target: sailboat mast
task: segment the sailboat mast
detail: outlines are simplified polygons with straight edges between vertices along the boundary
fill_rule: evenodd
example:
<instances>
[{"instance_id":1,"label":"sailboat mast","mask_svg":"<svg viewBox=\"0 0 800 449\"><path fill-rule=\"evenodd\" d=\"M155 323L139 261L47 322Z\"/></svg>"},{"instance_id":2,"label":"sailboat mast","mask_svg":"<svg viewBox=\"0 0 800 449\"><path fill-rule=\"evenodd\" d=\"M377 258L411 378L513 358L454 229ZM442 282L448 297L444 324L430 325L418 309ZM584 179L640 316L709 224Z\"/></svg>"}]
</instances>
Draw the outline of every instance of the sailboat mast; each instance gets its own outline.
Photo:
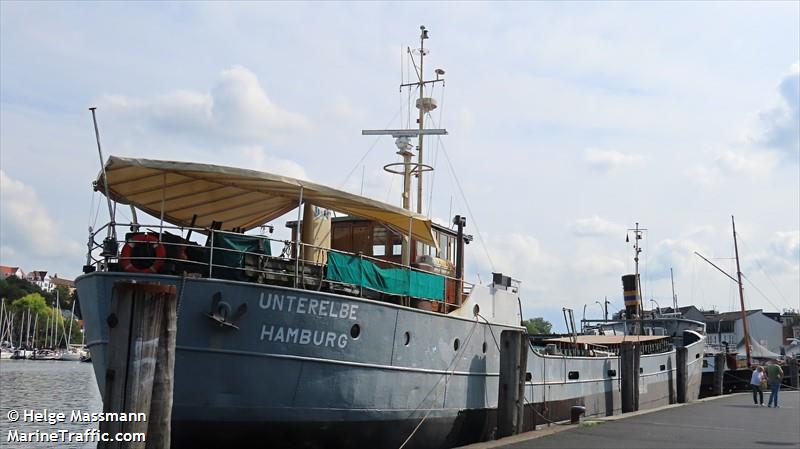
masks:
<instances>
[{"instance_id":1,"label":"sailboat mast","mask_svg":"<svg viewBox=\"0 0 800 449\"><path fill-rule=\"evenodd\" d=\"M75 302L73 299L73 302L70 315L70 320L69 331L66 337L67 350L69 350L71 337L72 326L74 319Z\"/></svg>"},{"instance_id":2,"label":"sailboat mast","mask_svg":"<svg viewBox=\"0 0 800 449\"><path fill-rule=\"evenodd\" d=\"M739 254L735 228L734 216L732 214L732 225L736 262L738 283L742 317L747 363L748 368L752 366L752 362L750 344L750 340L747 316L744 300L743 293L742 274L740 268Z\"/></svg>"},{"instance_id":3,"label":"sailboat mast","mask_svg":"<svg viewBox=\"0 0 800 449\"><path fill-rule=\"evenodd\" d=\"M424 59L425 53L424 44L424 40L428 38L428 33L424 25L420 27L421 31L420 38L420 65L418 77L419 81L419 93L418 106L419 110L418 123L418 128L421 132L424 128L424 119L425 109L423 108L424 86ZM421 169L423 162L423 134L419 132L418 139L418 151L417 188L417 213L422 214L423 180L423 170Z\"/></svg>"}]
</instances>

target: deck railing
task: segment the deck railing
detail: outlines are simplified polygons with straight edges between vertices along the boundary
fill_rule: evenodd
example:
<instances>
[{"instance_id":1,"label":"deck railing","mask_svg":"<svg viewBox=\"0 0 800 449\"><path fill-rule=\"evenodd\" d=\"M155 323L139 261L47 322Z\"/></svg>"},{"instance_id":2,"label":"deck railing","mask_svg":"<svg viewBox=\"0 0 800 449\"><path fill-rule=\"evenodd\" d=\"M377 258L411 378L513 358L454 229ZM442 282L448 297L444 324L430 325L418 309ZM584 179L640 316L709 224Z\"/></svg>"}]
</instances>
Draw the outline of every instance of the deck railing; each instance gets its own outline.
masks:
<instances>
[{"instance_id":1,"label":"deck railing","mask_svg":"<svg viewBox=\"0 0 800 449\"><path fill-rule=\"evenodd\" d=\"M109 237L99 241L112 224L106 224L90 233L87 245L87 261L85 271L126 271L125 266L120 266L123 259L122 249L132 234L146 234L155 239L151 243L163 246L165 255L150 254L137 256L129 254L123 260L136 267L138 262L150 262L150 266L158 265L161 273L199 277L227 279L233 277L246 282L285 285L308 290L320 290L325 287L336 292L356 296L378 296L385 295L398 298L401 304L411 306L411 300L425 300L444 305L445 311L460 307L461 300L469 294L474 284L437 272L432 272L359 253L352 253L290 240L278 239L262 234L251 234L195 227L179 227L165 224L149 225L137 223L114 223L116 229L126 228L131 231L122 238L110 239L116 243L115 250L109 250ZM326 261L329 253L337 253L369 261L382 268L395 268L440 276L446 281L443 301L399 295L372 289L365 285L337 281L326 278ZM218 242L228 236L258 242L259 252L220 247ZM207 242L203 245L191 241L187 238L189 233L205 235ZM236 265L223 263L226 255L241 256L241 263ZM316 260L306 260L303 256L308 250L315 250L320 257ZM146 272L144 263L139 263L137 268L131 271ZM277 254L273 254L273 242L278 248ZM455 303L447 302L450 297L455 298Z\"/></svg>"}]
</instances>

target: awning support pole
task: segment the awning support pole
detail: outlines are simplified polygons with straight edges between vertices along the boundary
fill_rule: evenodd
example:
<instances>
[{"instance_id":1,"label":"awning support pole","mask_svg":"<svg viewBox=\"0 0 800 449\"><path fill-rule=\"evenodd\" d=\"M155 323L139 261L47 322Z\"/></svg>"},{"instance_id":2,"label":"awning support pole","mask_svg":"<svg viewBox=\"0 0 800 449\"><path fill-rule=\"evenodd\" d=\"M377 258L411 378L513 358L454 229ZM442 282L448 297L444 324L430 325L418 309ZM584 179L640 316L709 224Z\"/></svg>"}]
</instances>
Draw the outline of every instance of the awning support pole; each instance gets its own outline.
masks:
<instances>
[{"instance_id":1,"label":"awning support pole","mask_svg":"<svg viewBox=\"0 0 800 449\"><path fill-rule=\"evenodd\" d=\"M295 265L294 288L298 288L299 268L300 252L302 225L301 221L302 219L303 188L300 185L300 190L298 204L298 214L296 231L295 242Z\"/></svg>"}]
</instances>

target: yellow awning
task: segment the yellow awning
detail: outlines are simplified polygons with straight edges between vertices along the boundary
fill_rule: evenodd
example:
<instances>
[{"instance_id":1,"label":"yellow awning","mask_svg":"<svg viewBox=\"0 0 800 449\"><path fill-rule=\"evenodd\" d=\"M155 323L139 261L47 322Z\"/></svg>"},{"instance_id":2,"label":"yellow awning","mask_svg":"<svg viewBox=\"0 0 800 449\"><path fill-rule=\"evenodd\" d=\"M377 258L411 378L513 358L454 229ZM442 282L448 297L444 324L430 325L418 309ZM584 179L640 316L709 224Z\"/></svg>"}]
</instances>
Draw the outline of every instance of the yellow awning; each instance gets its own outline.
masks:
<instances>
[{"instance_id":1,"label":"yellow awning","mask_svg":"<svg viewBox=\"0 0 800 449\"><path fill-rule=\"evenodd\" d=\"M204 164L116 157L111 155L106 164L106 170L110 197L115 201L133 206L155 217L160 217L163 203L164 220L176 226L190 226L193 216L197 215L195 227L209 227L213 221L221 221L223 230L241 227L246 230L262 225L297 207L302 191L302 201L350 215L379 221L404 234L411 232L413 238L430 245L437 246L432 234L431 221L426 217L401 208L307 181L252 170ZM104 180L101 172L97 180L97 189L105 194Z\"/></svg>"}]
</instances>

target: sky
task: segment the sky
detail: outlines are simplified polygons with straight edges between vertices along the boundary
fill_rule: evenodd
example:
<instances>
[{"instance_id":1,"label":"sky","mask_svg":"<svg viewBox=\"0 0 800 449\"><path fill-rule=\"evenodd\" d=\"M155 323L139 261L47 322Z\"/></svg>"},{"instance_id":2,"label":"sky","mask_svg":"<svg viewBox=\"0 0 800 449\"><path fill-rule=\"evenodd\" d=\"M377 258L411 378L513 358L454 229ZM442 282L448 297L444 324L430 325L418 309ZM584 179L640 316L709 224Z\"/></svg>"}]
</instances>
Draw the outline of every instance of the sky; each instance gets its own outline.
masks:
<instances>
[{"instance_id":1,"label":"sky","mask_svg":"<svg viewBox=\"0 0 800 449\"><path fill-rule=\"evenodd\" d=\"M381 169L398 158L391 137L363 137L360 130L415 126L407 92L398 89L410 76L405 49L419 47L419 25L428 27L426 79L438 68L445 69L444 82L425 93L439 101L427 124L448 129L448 135L428 142L424 159L437 170L425 178L424 212L444 224L456 213L468 216L466 232L476 235L467 250L467 281L487 284L495 270L520 280L524 316L543 316L563 331L562 307L574 308L576 318L601 318L601 303L608 298L611 311L623 307L620 276L633 272L633 249L624 237L636 223L645 228L640 265L645 308L672 304L671 268L679 305L738 311L737 285L695 255L695 250L735 275L731 215L735 216L747 307L776 311L800 306L800 2L602 2L414 3L14 2L2 1L0 13L0 264L47 271L71 278L81 274L89 226L106 222L101 196L90 189L100 167L89 107L96 106L104 154L201 162L256 169L307 179L400 206L401 180Z\"/></svg>"}]
</instances>

